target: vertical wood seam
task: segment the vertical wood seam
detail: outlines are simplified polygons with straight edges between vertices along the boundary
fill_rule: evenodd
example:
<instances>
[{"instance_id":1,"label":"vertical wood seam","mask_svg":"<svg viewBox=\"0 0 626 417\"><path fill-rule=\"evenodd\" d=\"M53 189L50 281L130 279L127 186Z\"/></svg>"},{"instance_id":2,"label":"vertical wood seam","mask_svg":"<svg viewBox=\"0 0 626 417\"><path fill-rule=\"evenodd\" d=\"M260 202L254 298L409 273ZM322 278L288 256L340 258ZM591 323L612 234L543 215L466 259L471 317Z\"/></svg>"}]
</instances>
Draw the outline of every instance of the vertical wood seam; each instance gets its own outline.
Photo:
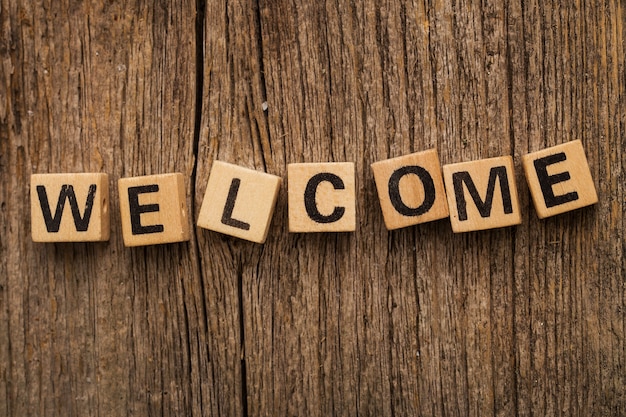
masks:
<instances>
[{"instance_id":1,"label":"vertical wood seam","mask_svg":"<svg viewBox=\"0 0 626 417\"><path fill-rule=\"evenodd\" d=\"M192 149L192 155L194 159L189 181L191 200L191 208L189 211L189 217L192 222L192 229L195 229L196 220L196 214L197 174L199 162L199 146L201 135L203 104L204 82L204 61L205 13L206 5L204 0L195 0L196 11L195 20L195 72L195 98L193 142ZM192 234L192 240L191 244L195 253L196 270L199 278L200 288L205 289L204 274L201 258L198 235L197 231ZM203 290L202 290L200 307L202 310L202 320L208 335L208 310ZM205 399L200 388L200 392L198 396L201 415L205 415ZM211 363L210 343L206 342L207 355L207 362ZM211 380L215 382L215 376L213 366L211 366ZM203 350L198 345L198 354ZM188 354L191 362L191 350L188 346L190 350ZM187 313L185 323L188 325ZM189 327L186 332L189 336ZM190 373L193 369L190 365Z\"/></svg>"}]
</instances>

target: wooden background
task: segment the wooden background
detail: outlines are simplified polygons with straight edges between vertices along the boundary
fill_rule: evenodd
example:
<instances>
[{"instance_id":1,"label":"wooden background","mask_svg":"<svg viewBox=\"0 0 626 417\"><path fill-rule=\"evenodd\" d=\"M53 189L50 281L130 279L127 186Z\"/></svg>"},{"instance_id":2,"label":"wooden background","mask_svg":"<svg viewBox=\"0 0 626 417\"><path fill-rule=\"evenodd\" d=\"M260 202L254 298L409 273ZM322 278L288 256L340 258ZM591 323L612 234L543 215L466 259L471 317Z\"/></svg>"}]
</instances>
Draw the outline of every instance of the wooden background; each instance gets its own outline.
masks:
<instances>
[{"instance_id":1,"label":"wooden background","mask_svg":"<svg viewBox=\"0 0 626 417\"><path fill-rule=\"evenodd\" d=\"M472 416L626 416L626 256L625 236L626 95L626 13L622 0L590 1L533 0L321 1L275 0L146 1L0 0L0 416ZM211 166L215 158L283 176L290 162L349 161L356 162L358 226L354 234L288 234L286 188L282 187L267 244L258 245L195 228L191 242L131 249L123 247L117 196L117 178L180 171L187 178L188 202L196 220ZM435 147L443 164L513 154L524 220L519 227L456 235L446 220L390 232L385 231L369 163ZM29 174L38 172L107 172L111 178L112 239L106 243L34 244L30 239ZM520 155L573 139L583 140L600 199L598 205L542 221L534 213L520 165Z\"/></svg>"}]
</instances>

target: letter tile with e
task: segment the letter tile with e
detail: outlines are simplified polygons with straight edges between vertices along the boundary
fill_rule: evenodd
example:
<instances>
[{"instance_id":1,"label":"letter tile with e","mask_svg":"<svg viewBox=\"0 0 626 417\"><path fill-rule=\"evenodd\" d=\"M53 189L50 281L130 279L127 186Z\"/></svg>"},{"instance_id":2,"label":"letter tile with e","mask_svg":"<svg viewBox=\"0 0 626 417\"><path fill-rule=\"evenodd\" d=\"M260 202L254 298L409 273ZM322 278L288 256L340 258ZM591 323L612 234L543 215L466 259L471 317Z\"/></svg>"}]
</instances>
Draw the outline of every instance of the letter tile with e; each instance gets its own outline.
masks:
<instances>
[{"instance_id":1,"label":"letter tile with e","mask_svg":"<svg viewBox=\"0 0 626 417\"><path fill-rule=\"evenodd\" d=\"M188 219L184 178L181 173L171 173L118 179L123 238L125 246L129 247L180 242L190 240L190 231Z\"/></svg>"},{"instance_id":2,"label":"letter tile with e","mask_svg":"<svg viewBox=\"0 0 626 417\"><path fill-rule=\"evenodd\" d=\"M581 141L576 140L522 156L522 164L535 208L539 218L544 218L560 214L597 203L598 199L591 173Z\"/></svg>"}]
</instances>

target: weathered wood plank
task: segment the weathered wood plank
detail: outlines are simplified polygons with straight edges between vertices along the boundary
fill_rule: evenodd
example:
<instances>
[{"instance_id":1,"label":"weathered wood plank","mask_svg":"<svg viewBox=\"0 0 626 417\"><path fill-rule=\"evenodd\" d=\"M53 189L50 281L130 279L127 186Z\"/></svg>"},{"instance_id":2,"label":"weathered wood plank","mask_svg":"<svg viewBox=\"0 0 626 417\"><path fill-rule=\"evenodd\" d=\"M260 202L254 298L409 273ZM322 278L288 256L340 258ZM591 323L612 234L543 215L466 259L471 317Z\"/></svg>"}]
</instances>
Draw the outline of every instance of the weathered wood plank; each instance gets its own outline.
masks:
<instances>
[{"instance_id":1,"label":"weathered wood plank","mask_svg":"<svg viewBox=\"0 0 626 417\"><path fill-rule=\"evenodd\" d=\"M194 167L195 49L194 2L146 3L3 1L0 10L2 26L2 109L0 113L2 142L2 256L1 299L2 328L0 413L7 416L100 414L105 415L202 415L212 404L204 311L195 245L186 244L136 249L123 249L117 197L111 192L112 236L109 243L87 244L34 244L29 240L28 199L28 176L36 172L108 172L113 186L121 176L180 171L188 179Z\"/></svg>"},{"instance_id":2,"label":"weathered wood plank","mask_svg":"<svg viewBox=\"0 0 626 417\"><path fill-rule=\"evenodd\" d=\"M197 1L145 3L0 1L0 414L9 416L99 414L106 415L619 415L626 407L624 188L626 105L626 15L621 2L459 1ZM215 158L284 177L267 241L263 246L194 227L190 243L124 249L115 183L121 177L172 172L184 173L193 223L199 211L210 170ZM513 155L524 223L511 228L454 235L446 220L389 232L384 228L370 163L430 148L437 148L442 164ZM32 172L82 172L107 172L111 179L111 242L37 245L30 240L28 184ZM287 230L287 163L355 161L357 192L357 230L352 234L290 234ZM583 141L600 200L597 205L542 221L535 215L519 162L524 154L574 139Z\"/></svg>"}]
</instances>

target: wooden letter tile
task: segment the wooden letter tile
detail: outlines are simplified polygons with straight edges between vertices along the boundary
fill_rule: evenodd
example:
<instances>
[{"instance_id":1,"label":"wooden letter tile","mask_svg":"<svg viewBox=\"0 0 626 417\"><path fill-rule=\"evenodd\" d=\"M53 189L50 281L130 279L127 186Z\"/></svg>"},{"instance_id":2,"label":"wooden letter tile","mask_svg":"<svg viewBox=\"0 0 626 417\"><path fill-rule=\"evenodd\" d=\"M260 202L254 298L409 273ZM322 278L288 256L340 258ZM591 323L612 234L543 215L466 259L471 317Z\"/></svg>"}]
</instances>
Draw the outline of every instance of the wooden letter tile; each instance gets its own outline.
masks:
<instances>
[{"instance_id":1,"label":"wooden letter tile","mask_svg":"<svg viewBox=\"0 0 626 417\"><path fill-rule=\"evenodd\" d=\"M108 208L109 192L108 175L103 173L69 173L65 174L31 174L31 215L32 239L36 242L72 242L105 241L109 239L110 233L109 212Z\"/></svg>"},{"instance_id":2,"label":"wooden letter tile","mask_svg":"<svg viewBox=\"0 0 626 417\"><path fill-rule=\"evenodd\" d=\"M355 180L354 163L350 162L343 163L300 163L288 165L288 192L289 232L353 232L356 227Z\"/></svg>"},{"instance_id":3,"label":"wooden letter tile","mask_svg":"<svg viewBox=\"0 0 626 417\"><path fill-rule=\"evenodd\" d=\"M212 167L197 223L200 227L258 243L265 243L281 182L280 177L215 160Z\"/></svg>"},{"instance_id":4,"label":"wooden letter tile","mask_svg":"<svg viewBox=\"0 0 626 417\"><path fill-rule=\"evenodd\" d=\"M447 165L443 167L444 180L446 185L452 228L455 233L503 227L520 224L521 216L515 179L513 160L511 156L500 157Z\"/></svg>"},{"instance_id":5,"label":"wooden letter tile","mask_svg":"<svg viewBox=\"0 0 626 417\"><path fill-rule=\"evenodd\" d=\"M537 214L539 218L544 218L559 214L597 203L598 198L587 160L580 139L522 156L522 163Z\"/></svg>"},{"instance_id":6,"label":"wooden letter tile","mask_svg":"<svg viewBox=\"0 0 626 417\"><path fill-rule=\"evenodd\" d=\"M373 163L371 167L374 175L379 198L385 224L388 230L392 230L448 217L448 207L438 154L435 149L429 150Z\"/></svg>"},{"instance_id":7,"label":"wooden letter tile","mask_svg":"<svg viewBox=\"0 0 626 417\"><path fill-rule=\"evenodd\" d=\"M183 174L178 173L123 178L118 181L120 200L120 207L124 244L130 247L187 241L190 237L190 231L187 217L186 196Z\"/></svg>"}]
</instances>

